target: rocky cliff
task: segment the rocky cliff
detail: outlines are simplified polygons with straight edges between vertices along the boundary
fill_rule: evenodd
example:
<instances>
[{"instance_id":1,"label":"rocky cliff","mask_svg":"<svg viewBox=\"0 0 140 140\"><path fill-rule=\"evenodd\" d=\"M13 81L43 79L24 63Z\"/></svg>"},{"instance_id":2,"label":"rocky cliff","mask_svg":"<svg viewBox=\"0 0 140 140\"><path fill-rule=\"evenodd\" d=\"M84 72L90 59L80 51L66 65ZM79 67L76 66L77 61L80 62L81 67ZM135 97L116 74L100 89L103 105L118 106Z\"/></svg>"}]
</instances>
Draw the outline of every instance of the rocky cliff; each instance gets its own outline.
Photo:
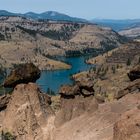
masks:
<instances>
[{"instance_id":1,"label":"rocky cliff","mask_svg":"<svg viewBox=\"0 0 140 140\"><path fill-rule=\"evenodd\" d=\"M31 83L27 85L25 84L18 85L14 90L10 98L7 99L9 99L8 103L6 102L2 104L8 104L5 106L6 107L1 109L0 116L1 130L3 130L3 132L8 132L15 136L17 140L49 140L51 136L50 135L53 128L53 124L51 124L51 120L55 119L54 118L54 114L51 108L50 109L51 100L49 96L45 94L41 93L37 85Z\"/></svg>"},{"instance_id":2,"label":"rocky cliff","mask_svg":"<svg viewBox=\"0 0 140 140\"><path fill-rule=\"evenodd\" d=\"M3 134L9 134L13 136L18 140L63 140L61 139L70 140L109 140L138 140L139 138L140 127L139 126L140 121L139 118L140 93L139 86L139 75L136 80L128 82L133 86L127 86L129 90L125 91L126 89L122 90L125 94L116 100L109 102L108 101L102 102L97 97L94 88L94 84L91 78L82 79L76 82L73 86L71 85L62 86L60 90L60 108L54 111L52 105L54 101L52 103L51 97L46 94L42 93L36 84L31 83L27 84L23 84L17 85L11 95L5 95L1 96L0 101L0 128ZM135 70L135 68L130 71L130 73Z\"/></svg>"}]
</instances>

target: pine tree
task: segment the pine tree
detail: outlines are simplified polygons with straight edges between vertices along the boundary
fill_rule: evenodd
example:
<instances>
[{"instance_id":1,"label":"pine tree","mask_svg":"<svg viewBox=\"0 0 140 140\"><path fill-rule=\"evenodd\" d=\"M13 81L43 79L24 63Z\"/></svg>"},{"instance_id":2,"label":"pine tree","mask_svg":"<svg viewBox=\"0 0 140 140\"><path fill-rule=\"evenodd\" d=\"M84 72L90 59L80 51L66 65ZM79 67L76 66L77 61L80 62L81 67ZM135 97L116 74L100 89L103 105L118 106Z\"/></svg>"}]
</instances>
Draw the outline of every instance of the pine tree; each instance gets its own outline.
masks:
<instances>
[{"instance_id":1,"label":"pine tree","mask_svg":"<svg viewBox=\"0 0 140 140\"><path fill-rule=\"evenodd\" d=\"M131 65L131 61L129 57L127 61L127 66L130 66Z\"/></svg>"}]
</instances>

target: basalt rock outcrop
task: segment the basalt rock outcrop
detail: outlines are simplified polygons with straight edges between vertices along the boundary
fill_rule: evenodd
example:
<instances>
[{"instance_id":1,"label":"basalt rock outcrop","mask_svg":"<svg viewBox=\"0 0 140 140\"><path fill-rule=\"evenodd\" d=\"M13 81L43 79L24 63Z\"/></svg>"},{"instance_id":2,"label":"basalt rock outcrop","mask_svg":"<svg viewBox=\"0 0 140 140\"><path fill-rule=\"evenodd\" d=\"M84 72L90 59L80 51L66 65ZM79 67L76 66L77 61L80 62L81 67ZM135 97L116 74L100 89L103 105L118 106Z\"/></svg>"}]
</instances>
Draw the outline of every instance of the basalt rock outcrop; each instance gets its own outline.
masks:
<instances>
[{"instance_id":1,"label":"basalt rock outcrop","mask_svg":"<svg viewBox=\"0 0 140 140\"><path fill-rule=\"evenodd\" d=\"M129 84L128 87L127 87L124 89L118 92L115 96L116 99L119 99L126 95L130 93L132 94L135 93L139 93L140 91L140 79L138 79L134 81Z\"/></svg>"},{"instance_id":2,"label":"basalt rock outcrop","mask_svg":"<svg viewBox=\"0 0 140 140\"><path fill-rule=\"evenodd\" d=\"M128 111L122 115L120 119L114 126L114 139L112 140L139 140L140 138L140 110L138 107L133 109L129 111Z\"/></svg>"},{"instance_id":3,"label":"basalt rock outcrop","mask_svg":"<svg viewBox=\"0 0 140 140\"><path fill-rule=\"evenodd\" d=\"M18 68L16 68L12 71L11 72L9 76L8 76L4 82L4 86L7 87L14 87L18 84L22 83L26 83L26 84L30 82L34 82L39 78L41 73L39 69L32 63L26 63L28 64L23 64L16 67Z\"/></svg>"},{"instance_id":4,"label":"basalt rock outcrop","mask_svg":"<svg viewBox=\"0 0 140 140\"><path fill-rule=\"evenodd\" d=\"M0 112L0 126L1 131L5 132L9 132L16 137L16 140L50 140L51 136L51 132L54 126L52 123L54 118L54 114L50 106L51 102L51 101L50 97L46 94L41 93L37 85L32 83L28 83L30 84L21 84L16 86L11 96L11 98L9 102L4 110Z\"/></svg>"},{"instance_id":5,"label":"basalt rock outcrop","mask_svg":"<svg viewBox=\"0 0 140 140\"><path fill-rule=\"evenodd\" d=\"M129 77L131 81L133 81L137 79L140 79L140 65L138 65L132 69L128 74L128 78Z\"/></svg>"},{"instance_id":6,"label":"basalt rock outcrop","mask_svg":"<svg viewBox=\"0 0 140 140\"><path fill-rule=\"evenodd\" d=\"M72 86L68 85L64 86L62 86L59 92L59 93L61 96L61 108L56 117L55 123L57 127L60 126L66 122L71 120L77 117L78 117L86 112L90 113L96 111L98 108L98 104L95 98L94 97L94 90L90 84L88 87L88 84L83 85L79 83L75 84L77 85Z\"/></svg>"},{"instance_id":7,"label":"basalt rock outcrop","mask_svg":"<svg viewBox=\"0 0 140 140\"><path fill-rule=\"evenodd\" d=\"M124 89L119 91L115 96L116 99L119 99L128 94L131 93L131 94L140 92L140 65L138 65L131 70L130 71L128 74L128 76L131 81L128 86Z\"/></svg>"},{"instance_id":8,"label":"basalt rock outcrop","mask_svg":"<svg viewBox=\"0 0 140 140\"><path fill-rule=\"evenodd\" d=\"M115 97L118 99L122 98L124 96L130 96L130 93L132 97L128 100L134 100L136 104L138 106L131 109L131 110L124 112L126 113L121 114L121 116L117 122L115 123L114 128L114 133L113 140L139 140L140 138L140 104L139 100L140 90L140 65L138 65L132 69L128 74L128 78L129 77L131 81L129 85L124 89L118 92L117 96ZM138 95L137 100L132 98L136 95L137 97ZM127 103L127 100L126 101Z\"/></svg>"},{"instance_id":9,"label":"basalt rock outcrop","mask_svg":"<svg viewBox=\"0 0 140 140\"><path fill-rule=\"evenodd\" d=\"M58 119L57 117L59 117L59 121L60 121L61 118L61 125L60 122L59 122L59 126L57 123L57 127L55 130L54 136L54 140L105 140L113 140L113 133L117 133L115 129L113 129L115 124L120 120L121 120L120 116L123 116L124 113L130 110L135 110L135 109L140 103L140 94L133 93L135 94L128 94L120 99L112 102L106 102L102 104L96 104L94 99L89 100L89 96L80 101L79 100L80 98L78 94L74 99L65 99L61 97L62 102L61 107L63 107L60 112L59 111L56 117L56 120ZM83 103L88 102L88 104L89 105L84 107L84 111L81 111L83 100L87 100ZM122 132L125 132L125 130L129 129L128 125L126 123L126 128L122 125L124 131ZM129 133L131 134L137 132L137 131L130 129ZM77 112L79 108L81 112L76 116L72 116L76 114L76 110ZM76 101L79 101L80 104L81 102L81 105L77 106ZM137 120L139 118L138 111L136 116ZM94 106L89 106L90 103L94 103ZM121 131L121 127L119 127L117 131ZM90 111L87 110L86 108L90 107ZM119 140L127 140L125 139L116 139ZM133 123L133 117L132 119L132 125ZM131 116L130 118L130 123L131 121ZM132 139L127 139L130 140L134 140ZM71 105L70 107L70 103L71 101ZM65 107L64 105L65 102ZM138 139L133 139L136 140Z\"/></svg>"}]
</instances>

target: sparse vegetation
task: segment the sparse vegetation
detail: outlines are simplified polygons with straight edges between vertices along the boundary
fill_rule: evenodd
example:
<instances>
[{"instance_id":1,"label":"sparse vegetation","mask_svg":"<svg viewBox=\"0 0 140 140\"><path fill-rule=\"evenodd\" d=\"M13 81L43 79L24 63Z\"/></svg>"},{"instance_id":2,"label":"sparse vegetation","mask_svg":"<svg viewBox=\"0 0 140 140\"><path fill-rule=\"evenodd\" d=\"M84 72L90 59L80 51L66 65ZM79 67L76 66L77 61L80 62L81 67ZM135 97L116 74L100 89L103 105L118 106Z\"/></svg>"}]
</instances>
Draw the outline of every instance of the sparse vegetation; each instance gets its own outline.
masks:
<instances>
[{"instance_id":1,"label":"sparse vegetation","mask_svg":"<svg viewBox=\"0 0 140 140\"><path fill-rule=\"evenodd\" d=\"M49 88L47 90L47 94L52 95L52 96L57 94Z\"/></svg>"},{"instance_id":2,"label":"sparse vegetation","mask_svg":"<svg viewBox=\"0 0 140 140\"><path fill-rule=\"evenodd\" d=\"M16 140L16 137L12 134L9 132L3 132L2 130L2 140Z\"/></svg>"},{"instance_id":3,"label":"sparse vegetation","mask_svg":"<svg viewBox=\"0 0 140 140\"><path fill-rule=\"evenodd\" d=\"M28 29L18 25L16 27L25 32L29 34L34 37L36 36L37 32L34 30Z\"/></svg>"},{"instance_id":4,"label":"sparse vegetation","mask_svg":"<svg viewBox=\"0 0 140 140\"><path fill-rule=\"evenodd\" d=\"M112 66L112 73L115 74L116 73L116 69L115 66Z\"/></svg>"},{"instance_id":5,"label":"sparse vegetation","mask_svg":"<svg viewBox=\"0 0 140 140\"><path fill-rule=\"evenodd\" d=\"M4 35L0 33L0 41L3 40L5 40L5 36Z\"/></svg>"},{"instance_id":6,"label":"sparse vegetation","mask_svg":"<svg viewBox=\"0 0 140 140\"><path fill-rule=\"evenodd\" d=\"M129 66L131 65L131 61L129 57L126 64L128 65L126 66Z\"/></svg>"}]
</instances>

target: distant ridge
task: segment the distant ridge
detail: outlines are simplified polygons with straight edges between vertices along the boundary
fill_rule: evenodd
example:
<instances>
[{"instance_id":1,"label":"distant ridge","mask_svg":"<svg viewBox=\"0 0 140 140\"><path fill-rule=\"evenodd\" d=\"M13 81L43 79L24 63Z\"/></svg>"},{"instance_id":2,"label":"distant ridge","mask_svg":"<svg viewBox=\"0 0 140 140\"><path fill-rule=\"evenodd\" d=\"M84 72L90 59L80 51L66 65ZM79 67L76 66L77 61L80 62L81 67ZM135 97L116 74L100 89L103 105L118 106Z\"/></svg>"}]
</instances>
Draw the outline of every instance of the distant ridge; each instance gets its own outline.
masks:
<instances>
[{"instance_id":1,"label":"distant ridge","mask_svg":"<svg viewBox=\"0 0 140 140\"><path fill-rule=\"evenodd\" d=\"M79 22L90 22L86 20L81 18L73 17L69 16L65 14L60 13L55 11L48 11L41 13L28 12L24 14L18 13L14 13L4 10L0 10L0 16L21 16L34 19L39 20L37 19L51 20L60 21L64 21Z\"/></svg>"},{"instance_id":2,"label":"distant ridge","mask_svg":"<svg viewBox=\"0 0 140 140\"><path fill-rule=\"evenodd\" d=\"M119 20L107 19L94 19L90 21L93 23L94 23L98 24L102 26L107 26L112 28L113 30L118 31L119 31L130 28L137 26L139 26L140 24L140 19L123 19L121 20L117 19Z\"/></svg>"}]
</instances>

